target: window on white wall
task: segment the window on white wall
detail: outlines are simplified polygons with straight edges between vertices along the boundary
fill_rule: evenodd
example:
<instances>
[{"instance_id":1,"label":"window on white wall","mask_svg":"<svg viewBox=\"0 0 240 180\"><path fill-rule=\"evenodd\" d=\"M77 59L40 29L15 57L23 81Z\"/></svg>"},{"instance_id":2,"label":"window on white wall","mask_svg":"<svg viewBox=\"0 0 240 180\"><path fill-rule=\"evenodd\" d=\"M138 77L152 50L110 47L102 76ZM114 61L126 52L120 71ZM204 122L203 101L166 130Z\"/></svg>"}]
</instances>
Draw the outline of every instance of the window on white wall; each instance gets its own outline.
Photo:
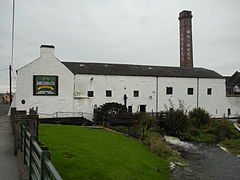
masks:
<instances>
[{"instance_id":1,"label":"window on white wall","mask_svg":"<svg viewBox=\"0 0 240 180\"><path fill-rule=\"evenodd\" d=\"M94 91L88 91L88 97L94 97Z\"/></svg>"},{"instance_id":2,"label":"window on white wall","mask_svg":"<svg viewBox=\"0 0 240 180\"><path fill-rule=\"evenodd\" d=\"M231 110L232 109L228 108L228 116L232 115L231 114Z\"/></svg>"},{"instance_id":3,"label":"window on white wall","mask_svg":"<svg viewBox=\"0 0 240 180\"><path fill-rule=\"evenodd\" d=\"M212 93L212 88L207 88L207 95L211 95Z\"/></svg>"},{"instance_id":4,"label":"window on white wall","mask_svg":"<svg viewBox=\"0 0 240 180\"><path fill-rule=\"evenodd\" d=\"M135 97L139 97L139 91L138 90L134 90L133 93L134 98Z\"/></svg>"},{"instance_id":5,"label":"window on white wall","mask_svg":"<svg viewBox=\"0 0 240 180\"><path fill-rule=\"evenodd\" d=\"M106 97L112 97L112 91L110 90L106 90Z\"/></svg>"},{"instance_id":6,"label":"window on white wall","mask_svg":"<svg viewBox=\"0 0 240 180\"><path fill-rule=\"evenodd\" d=\"M173 87L166 87L166 94L173 94Z\"/></svg>"},{"instance_id":7,"label":"window on white wall","mask_svg":"<svg viewBox=\"0 0 240 180\"><path fill-rule=\"evenodd\" d=\"M188 96L189 95L193 95L194 89L192 88L188 88L187 91Z\"/></svg>"}]
</instances>

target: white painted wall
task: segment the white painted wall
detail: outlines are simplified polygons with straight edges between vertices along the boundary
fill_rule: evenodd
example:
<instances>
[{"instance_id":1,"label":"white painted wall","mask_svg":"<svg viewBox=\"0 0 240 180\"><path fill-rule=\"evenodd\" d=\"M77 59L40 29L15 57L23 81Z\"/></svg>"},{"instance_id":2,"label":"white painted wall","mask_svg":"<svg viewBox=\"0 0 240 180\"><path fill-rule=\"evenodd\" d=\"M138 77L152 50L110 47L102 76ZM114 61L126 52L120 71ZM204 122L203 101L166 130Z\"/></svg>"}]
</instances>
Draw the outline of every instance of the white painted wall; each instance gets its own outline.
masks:
<instances>
[{"instance_id":1,"label":"white painted wall","mask_svg":"<svg viewBox=\"0 0 240 180\"><path fill-rule=\"evenodd\" d=\"M232 109L231 110L231 116L234 117L240 116L240 97L226 97L226 101L228 102L227 107L228 108ZM228 116L227 111L226 112L226 116Z\"/></svg>"},{"instance_id":2,"label":"white painted wall","mask_svg":"<svg viewBox=\"0 0 240 180\"><path fill-rule=\"evenodd\" d=\"M92 112L95 104L99 107L101 105L107 102L116 102L124 104L124 94L126 94L128 98L127 101L127 106L133 106L133 112L139 111L139 105L146 105L147 111L156 111L156 79L152 77L123 76L101 75L75 75L75 95L82 97L87 97L87 91L94 91L94 97L84 98L79 99L77 98L74 99L74 103L75 111ZM106 97L106 90L112 90L112 97ZM139 93L139 97L133 97L133 91L138 89Z\"/></svg>"},{"instance_id":3,"label":"white painted wall","mask_svg":"<svg viewBox=\"0 0 240 180\"><path fill-rule=\"evenodd\" d=\"M197 100L198 102L198 106L203 108L209 112L214 117L223 117L227 112L227 108L228 102L226 101L225 88L225 79L214 79L200 78L199 80L196 78L185 78L157 77L126 76L125 76L97 75L75 75L75 95L82 98L74 98L74 110L92 113L95 105L99 106L107 102L118 102L124 104L123 96L126 94L128 98L127 105L133 105L133 112L139 111L139 105L146 105L146 109L148 112L155 111L153 112L166 110L166 108L170 108L172 104L175 109L179 108L180 101L186 111L192 110L193 108L197 107ZM166 95L166 87L173 87L173 95ZM187 91L189 87L194 89L193 95L188 95ZM106 90L112 90L112 97L106 97ZM139 97L133 97L133 90L139 90ZM94 97L87 97L87 91L94 91ZM207 95L207 88L212 88L212 95ZM158 105L156 105L156 101L158 101ZM158 89L158 96L157 92Z\"/></svg>"},{"instance_id":4,"label":"white painted wall","mask_svg":"<svg viewBox=\"0 0 240 180\"><path fill-rule=\"evenodd\" d=\"M201 78L203 79L199 79L199 107L201 107L205 109L214 117L223 117L227 112L226 90L225 83L225 79L213 79ZM212 93L211 95L207 95L207 88L212 88Z\"/></svg>"},{"instance_id":5,"label":"white painted wall","mask_svg":"<svg viewBox=\"0 0 240 180\"><path fill-rule=\"evenodd\" d=\"M164 77L160 77L158 78L159 92L159 101L158 99L159 105L159 110L166 110L166 107L171 109L171 103L173 104L173 108L177 109L178 107L179 109L180 100L183 105L185 110L190 110L197 106L197 79L195 78L178 78ZM169 87L173 87L173 94L171 95L167 95L166 92L166 88ZM188 88L194 88L193 95L188 95L187 92Z\"/></svg>"},{"instance_id":6,"label":"white painted wall","mask_svg":"<svg viewBox=\"0 0 240 180\"><path fill-rule=\"evenodd\" d=\"M15 95L16 108L19 110L27 110L32 107L37 107L41 117L44 117L44 114L51 114L60 111L68 112L73 112L73 90L74 76L71 71L62 64L54 55L54 48L41 48L40 58L39 58L27 65L18 70L18 73L16 85L16 97ZM33 96L33 75L49 75L58 76L58 96ZM24 99L26 103L22 105L21 101Z\"/></svg>"}]
</instances>

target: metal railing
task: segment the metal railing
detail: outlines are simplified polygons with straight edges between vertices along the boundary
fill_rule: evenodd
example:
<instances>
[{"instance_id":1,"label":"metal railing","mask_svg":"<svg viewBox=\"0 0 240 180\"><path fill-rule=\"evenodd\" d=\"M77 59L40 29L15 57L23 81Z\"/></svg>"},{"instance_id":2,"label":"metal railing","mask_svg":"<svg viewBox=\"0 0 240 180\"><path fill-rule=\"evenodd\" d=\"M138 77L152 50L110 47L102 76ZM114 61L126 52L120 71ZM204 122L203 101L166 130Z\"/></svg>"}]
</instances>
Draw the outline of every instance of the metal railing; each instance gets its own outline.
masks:
<instances>
[{"instance_id":1,"label":"metal railing","mask_svg":"<svg viewBox=\"0 0 240 180\"><path fill-rule=\"evenodd\" d=\"M24 163L28 165L29 171L29 180L47 180L51 179L58 180L62 180L61 176L59 174L53 165L50 160L50 152L47 150L42 150L36 141L35 137L30 135L29 131L27 129L24 125L25 124L21 124L21 147L20 145L22 152L23 150L24 158Z\"/></svg>"},{"instance_id":2,"label":"metal railing","mask_svg":"<svg viewBox=\"0 0 240 180\"><path fill-rule=\"evenodd\" d=\"M92 121L93 117L93 114L92 113L84 112L65 112L57 111L59 112L50 113L46 113L40 112L37 114L41 117L39 118L54 118L69 117L83 117L91 121Z\"/></svg>"}]
</instances>

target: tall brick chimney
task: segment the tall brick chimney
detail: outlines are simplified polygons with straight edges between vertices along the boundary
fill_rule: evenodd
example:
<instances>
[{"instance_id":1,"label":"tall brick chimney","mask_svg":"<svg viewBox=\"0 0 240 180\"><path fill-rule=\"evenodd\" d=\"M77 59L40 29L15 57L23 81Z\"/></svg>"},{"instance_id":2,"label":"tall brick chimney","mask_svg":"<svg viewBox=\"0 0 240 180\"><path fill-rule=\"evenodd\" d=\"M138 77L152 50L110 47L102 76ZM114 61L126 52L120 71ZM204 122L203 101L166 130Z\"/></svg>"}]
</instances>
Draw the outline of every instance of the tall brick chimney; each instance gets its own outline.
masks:
<instances>
[{"instance_id":1,"label":"tall brick chimney","mask_svg":"<svg viewBox=\"0 0 240 180\"><path fill-rule=\"evenodd\" d=\"M193 16L192 17L191 11L187 11L185 10L179 13L179 18L178 18L180 22L179 21L180 35L180 67L193 67L193 57L192 38L192 24L191 20Z\"/></svg>"}]
</instances>

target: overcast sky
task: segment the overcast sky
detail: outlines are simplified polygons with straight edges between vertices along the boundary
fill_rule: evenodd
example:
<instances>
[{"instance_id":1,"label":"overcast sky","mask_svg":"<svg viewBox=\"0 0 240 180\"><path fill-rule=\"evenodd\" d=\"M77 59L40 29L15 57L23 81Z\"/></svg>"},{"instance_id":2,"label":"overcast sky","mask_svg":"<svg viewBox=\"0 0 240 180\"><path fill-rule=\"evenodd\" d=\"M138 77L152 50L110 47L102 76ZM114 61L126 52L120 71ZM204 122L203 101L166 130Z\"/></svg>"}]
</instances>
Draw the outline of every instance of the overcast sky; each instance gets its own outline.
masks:
<instances>
[{"instance_id":1,"label":"overcast sky","mask_svg":"<svg viewBox=\"0 0 240 180\"><path fill-rule=\"evenodd\" d=\"M50 44L55 46L55 55L62 61L76 61L91 62L112 63L143 64L165 66L179 66L179 29L178 14L183 10L191 10L193 17L193 54L195 67L202 67L214 70L222 75L231 75L236 71L240 71L240 0L139 0L27 0L16 0L15 23L14 70L18 69L39 57L40 47L41 44ZM6 92L8 85L8 70L2 70L8 68L11 57L11 34L12 12L12 0L1 0L0 5L0 92Z\"/></svg>"}]
</instances>

